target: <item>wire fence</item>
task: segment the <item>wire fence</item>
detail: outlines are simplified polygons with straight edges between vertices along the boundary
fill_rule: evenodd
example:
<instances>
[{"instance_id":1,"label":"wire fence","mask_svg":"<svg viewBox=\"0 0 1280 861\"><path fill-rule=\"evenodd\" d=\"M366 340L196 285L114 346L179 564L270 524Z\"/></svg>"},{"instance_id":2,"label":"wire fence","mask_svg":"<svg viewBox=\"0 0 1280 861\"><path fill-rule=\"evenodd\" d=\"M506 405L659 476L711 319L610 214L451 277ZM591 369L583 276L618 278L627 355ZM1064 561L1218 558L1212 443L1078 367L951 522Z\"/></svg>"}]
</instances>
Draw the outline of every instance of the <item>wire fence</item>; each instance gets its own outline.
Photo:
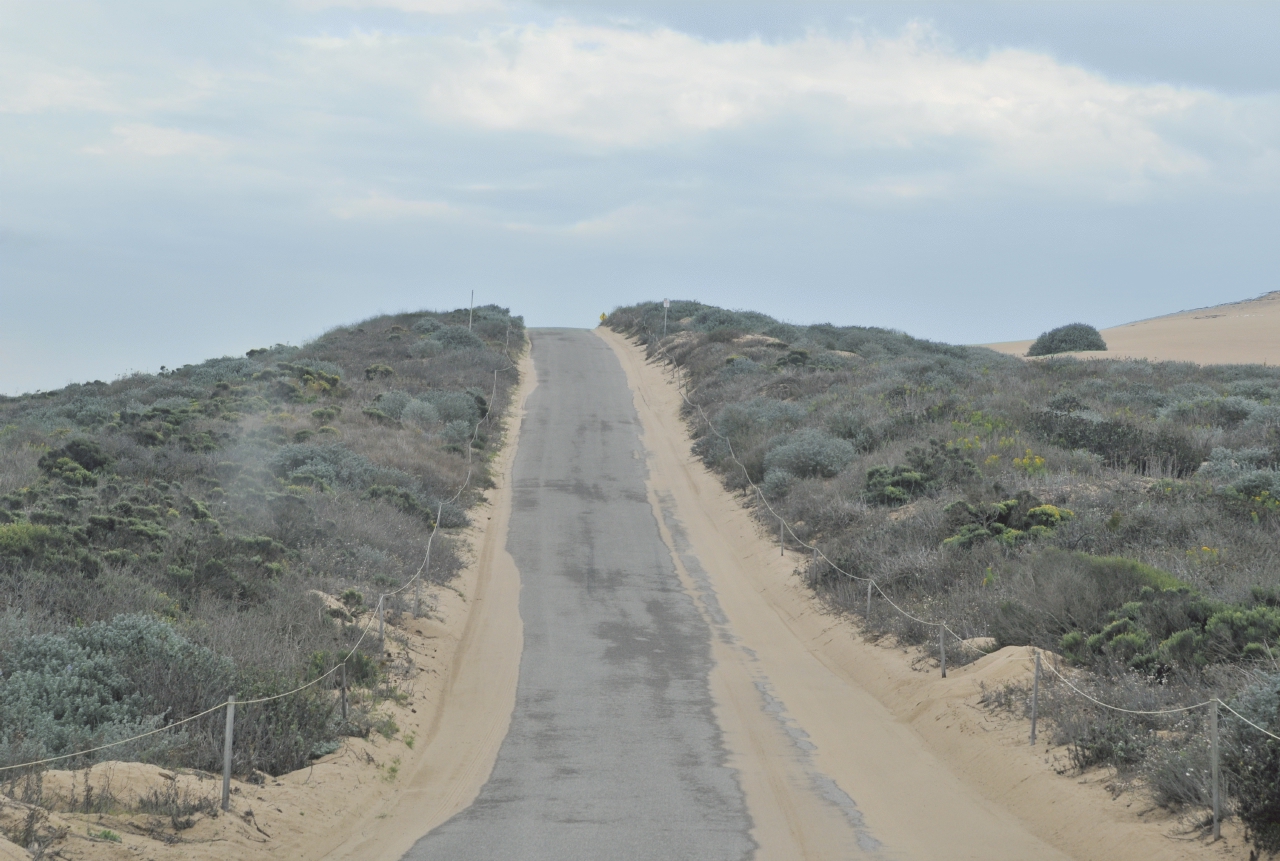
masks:
<instances>
[{"instance_id":1,"label":"wire fence","mask_svg":"<svg viewBox=\"0 0 1280 861\"><path fill-rule=\"evenodd\" d=\"M670 366L676 387L684 403L697 414L708 431L724 444L731 460L740 470L750 490L771 518L778 520L780 549L785 551L787 534L792 542L810 552L815 560L821 559L832 572L851 581L866 583L868 587L868 622L872 590L891 608L904 617L924 626L938 629L941 675L946 678L946 651L945 636L949 634L962 645L984 654L982 650L967 642L944 620L923 619L896 603L875 578L858 575L839 566L818 547L797 535L792 526L771 503L760 486L752 479L749 471L738 457L728 436L720 432L701 404L690 398L692 390L680 364L667 350L666 338L656 339L653 331L645 326L648 343L656 345L655 353ZM1207 709L1210 717L1213 779L1213 837L1219 837L1221 815L1219 798L1217 709L1221 707L1248 726L1274 740L1280 741L1280 736L1245 717L1217 696L1198 703L1155 710L1135 710L1102 701L1082 690L1049 662L1050 672L1072 692L1099 707L1114 712L1137 716L1169 716ZM1041 662L1035 652L1034 691L1038 691ZM1033 693L1031 743L1035 744L1036 697Z\"/></svg>"},{"instance_id":2,"label":"wire fence","mask_svg":"<svg viewBox=\"0 0 1280 861\"><path fill-rule=\"evenodd\" d=\"M286 692L247 700L237 700L234 696L197 714L175 721L164 726L123 739L70 753L0 767L0 773L33 768L85 756L125 745L172 730L225 709L232 715L236 707L261 704L290 697L317 685L341 671L360 648L369 634L376 618L381 635L386 599L396 595L413 585L420 585L425 574L429 572L432 545L439 530L443 506L455 503L470 485L474 472L473 450L482 426L490 422L498 384L498 375L517 367L509 352L509 328L505 348L508 365L493 371L493 384L486 414L477 421L466 447L466 475L455 493L449 499L438 502L437 511L426 545L423 560L414 575L394 590L379 594L376 612L369 615L356 641L343 658L319 676ZM229 719L226 740L230 741L232 727ZM229 758L223 784L229 779ZM228 807L224 789L223 808Z\"/></svg>"}]
</instances>

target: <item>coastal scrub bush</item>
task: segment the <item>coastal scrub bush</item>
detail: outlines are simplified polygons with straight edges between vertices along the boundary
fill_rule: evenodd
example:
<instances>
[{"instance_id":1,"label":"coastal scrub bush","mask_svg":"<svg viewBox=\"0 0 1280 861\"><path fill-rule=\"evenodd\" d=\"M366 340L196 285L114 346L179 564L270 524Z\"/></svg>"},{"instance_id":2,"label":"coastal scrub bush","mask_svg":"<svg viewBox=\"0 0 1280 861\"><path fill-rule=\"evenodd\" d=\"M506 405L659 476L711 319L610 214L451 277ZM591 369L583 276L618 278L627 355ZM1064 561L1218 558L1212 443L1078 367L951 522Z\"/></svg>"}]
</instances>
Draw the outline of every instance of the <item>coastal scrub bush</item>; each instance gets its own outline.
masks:
<instances>
[{"instance_id":1,"label":"coastal scrub bush","mask_svg":"<svg viewBox=\"0 0 1280 861\"><path fill-rule=\"evenodd\" d=\"M436 390L428 392L420 396L420 400L435 409L439 421L448 422L462 422L473 424L481 419L480 408L474 396L465 392Z\"/></svg>"},{"instance_id":2,"label":"coastal scrub bush","mask_svg":"<svg viewBox=\"0 0 1280 861\"><path fill-rule=\"evenodd\" d=\"M837 475L855 456L855 448L847 440L832 438L819 429L806 428L781 438L765 455L763 464L766 472L781 470L798 477L810 477L817 476L827 478Z\"/></svg>"},{"instance_id":3,"label":"coastal scrub bush","mask_svg":"<svg viewBox=\"0 0 1280 861\"><path fill-rule=\"evenodd\" d=\"M5 752L20 747L24 756L36 751L43 756L54 756L135 735L159 725L163 719L177 719L186 715L174 712L193 688L201 689L209 705L226 695L235 674L230 662L187 640L166 623L149 617L126 615L61 634L41 634L17 640L0 657L0 760L6 759ZM182 668L184 690L174 690L164 675L165 668ZM164 748L179 743L180 738L157 738L148 745Z\"/></svg>"},{"instance_id":4,"label":"coastal scrub bush","mask_svg":"<svg viewBox=\"0 0 1280 861\"><path fill-rule=\"evenodd\" d=\"M433 334L432 339L438 341L442 346L444 350L483 350L485 345L481 338L465 326L449 325L441 328Z\"/></svg>"},{"instance_id":5,"label":"coastal scrub bush","mask_svg":"<svg viewBox=\"0 0 1280 861\"><path fill-rule=\"evenodd\" d=\"M411 402L412 398L408 393L398 390L392 390L378 394L374 401L376 409L393 420L400 420L405 407Z\"/></svg>"},{"instance_id":6,"label":"coastal scrub bush","mask_svg":"<svg viewBox=\"0 0 1280 861\"><path fill-rule=\"evenodd\" d=\"M1235 799L1238 814L1245 826L1246 838L1263 851L1273 853L1280 850L1280 742L1228 714L1226 718L1231 743L1227 745L1224 763L1231 776L1231 792ZM1255 725L1280 735L1280 674L1261 674L1230 704Z\"/></svg>"},{"instance_id":7,"label":"coastal scrub bush","mask_svg":"<svg viewBox=\"0 0 1280 861\"><path fill-rule=\"evenodd\" d=\"M425 338L412 344L408 348L408 352L411 357L423 359L433 358L439 355L445 350L441 342L432 338Z\"/></svg>"},{"instance_id":8,"label":"coastal scrub bush","mask_svg":"<svg viewBox=\"0 0 1280 861\"><path fill-rule=\"evenodd\" d=\"M410 424L424 429L438 424L441 419L439 410L428 401L415 399L406 405L401 415L401 419Z\"/></svg>"},{"instance_id":9,"label":"coastal scrub bush","mask_svg":"<svg viewBox=\"0 0 1280 861\"><path fill-rule=\"evenodd\" d=\"M1105 351L1107 346L1096 328L1082 323L1073 323L1044 332L1034 341L1028 351L1028 356L1042 356L1074 351Z\"/></svg>"}]
</instances>

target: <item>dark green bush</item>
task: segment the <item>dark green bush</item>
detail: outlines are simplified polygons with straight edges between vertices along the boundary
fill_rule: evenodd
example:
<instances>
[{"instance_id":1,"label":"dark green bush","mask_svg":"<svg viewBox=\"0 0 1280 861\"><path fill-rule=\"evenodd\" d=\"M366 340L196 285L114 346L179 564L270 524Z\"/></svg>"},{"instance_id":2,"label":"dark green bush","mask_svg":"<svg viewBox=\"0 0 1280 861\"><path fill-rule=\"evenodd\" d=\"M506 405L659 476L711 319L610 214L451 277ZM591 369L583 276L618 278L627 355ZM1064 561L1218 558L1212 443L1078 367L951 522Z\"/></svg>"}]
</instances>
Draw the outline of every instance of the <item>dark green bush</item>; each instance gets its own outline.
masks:
<instances>
[{"instance_id":1,"label":"dark green bush","mask_svg":"<svg viewBox=\"0 0 1280 861\"><path fill-rule=\"evenodd\" d=\"M1096 328L1082 323L1073 323L1047 331L1039 336L1028 350L1028 356L1042 356L1074 351L1105 351L1107 346Z\"/></svg>"},{"instance_id":2,"label":"dark green bush","mask_svg":"<svg viewBox=\"0 0 1280 861\"><path fill-rule=\"evenodd\" d=\"M908 465L883 466L873 467L868 471L865 483L865 491L869 501L886 505L899 505L931 492L944 484L967 484L979 476L976 466L963 450L952 444L933 438L927 447L914 447L907 452Z\"/></svg>"}]
</instances>

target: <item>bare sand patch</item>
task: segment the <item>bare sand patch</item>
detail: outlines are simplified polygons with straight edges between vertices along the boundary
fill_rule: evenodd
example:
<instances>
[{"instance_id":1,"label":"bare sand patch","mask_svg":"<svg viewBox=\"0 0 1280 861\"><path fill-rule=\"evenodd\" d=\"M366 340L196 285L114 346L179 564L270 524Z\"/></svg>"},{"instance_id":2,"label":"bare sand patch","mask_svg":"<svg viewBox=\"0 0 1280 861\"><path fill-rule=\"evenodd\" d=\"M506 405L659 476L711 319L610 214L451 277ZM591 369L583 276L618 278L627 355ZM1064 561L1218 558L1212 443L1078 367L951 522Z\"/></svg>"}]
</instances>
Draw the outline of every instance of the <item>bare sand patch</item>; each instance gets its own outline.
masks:
<instances>
[{"instance_id":1,"label":"bare sand patch","mask_svg":"<svg viewBox=\"0 0 1280 861\"><path fill-rule=\"evenodd\" d=\"M1100 331L1109 349L1104 352L1085 352L1062 354L1083 358L1131 358L1155 361L1181 361L1201 364L1280 363L1280 290L1254 299L1187 311L1126 324ZM1028 340L980 345L1003 353L1024 356L1033 342Z\"/></svg>"},{"instance_id":2,"label":"bare sand patch","mask_svg":"<svg viewBox=\"0 0 1280 861\"><path fill-rule=\"evenodd\" d=\"M512 497L509 478L525 402L537 379L528 355L520 364L521 386L513 401L506 442L493 474L497 483L489 502L470 511L473 524L464 534L474 553L461 575L447 586L432 588L427 596L428 617L388 616L387 646L405 698L382 700L376 707L398 727L388 738L373 732L368 739L344 738L341 748L304 769L275 778L256 774L257 783L233 779L231 810L220 812L221 776L194 771L175 772L137 763L106 762L85 771L46 771L39 786L15 787L12 796L0 794L0 831L19 835L29 817L39 820L34 839L47 854L66 859L138 859L210 861L217 859L398 859L424 834L470 804L490 774L513 710L523 634L518 610L519 574L504 547ZM154 793L172 794L200 808L173 818L152 802ZM0 861L28 861L32 854L0 837ZM46 814L22 801L23 791L54 809Z\"/></svg>"},{"instance_id":3,"label":"bare sand patch","mask_svg":"<svg viewBox=\"0 0 1280 861\"><path fill-rule=\"evenodd\" d=\"M1226 839L1212 846L1180 833L1180 824L1131 793L1108 793L1109 774L1063 775L1054 769L1063 752L1048 746L1048 732L1034 749L1027 742L1027 722L993 714L980 704L981 687L1030 676L1032 659L1025 649L1002 649L952 672L944 681L915 651L867 643L849 621L826 610L796 575L804 560L780 555L778 545L763 534L747 510L690 453L689 438L678 415L679 394L662 367L645 363L643 351L612 331L598 330L622 361L634 393L649 455L652 495L677 513L686 539L702 565L728 629L748 651L717 648L713 690L732 764L740 770L761 858L833 858L857 853L826 847L841 831L798 778L795 736L782 739L760 722L760 679L768 680L771 708L782 709L810 746L809 760L856 804L867 837L880 842L891 857L929 859L1176 859L1249 857L1235 828L1226 828ZM813 845L805 845L800 836L814 835Z\"/></svg>"}]
</instances>

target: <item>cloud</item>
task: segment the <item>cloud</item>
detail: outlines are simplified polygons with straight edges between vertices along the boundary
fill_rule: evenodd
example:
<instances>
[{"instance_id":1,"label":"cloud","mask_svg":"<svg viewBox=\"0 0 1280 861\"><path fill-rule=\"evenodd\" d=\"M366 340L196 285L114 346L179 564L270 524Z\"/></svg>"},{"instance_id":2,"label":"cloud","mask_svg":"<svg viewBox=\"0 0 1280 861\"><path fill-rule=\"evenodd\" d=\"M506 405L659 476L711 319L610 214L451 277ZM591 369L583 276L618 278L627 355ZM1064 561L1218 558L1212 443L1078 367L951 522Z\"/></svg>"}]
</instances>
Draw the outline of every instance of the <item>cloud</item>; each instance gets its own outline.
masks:
<instances>
[{"instance_id":1,"label":"cloud","mask_svg":"<svg viewBox=\"0 0 1280 861\"><path fill-rule=\"evenodd\" d=\"M898 37L833 36L815 32L791 41L711 41L666 28L641 29L583 24L567 19L546 26L531 24L448 37L363 32L309 43L311 58L335 76L405 93L429 119L490 132L532 133L600 152L657 149L781 134L794 146L855 165L866 154L891 153L937 166L940 153L962 154L965 169L986 181L1004 179L1122 195L1167 180L1199 180L1214 173L1220 152L1247 141L1257 164L1274 164L1279 139L1273 125L1260 140L1252 116L1278 107L1274 98L1252 106L1208 90L1157 84L1125 84L1029 50L997 50L978 57L955 52L925 26L913 26ZM916 180L881 176L875 182L883 188L920 189Z\"/></svg>"},{"instance_id":2,"label":"cloud","mask_svg":"<svg viewBox=\"0 0 1280 861\"><path fill-rule=\"evenodd\" d=\"M467 14L486 13L505 8L504 4L498 0L297 0L297 6L312 11L330 8L364 9L368 8L389 9L410 13L446 16Z\"/></svg>"},{"instance_id":3,"label":"cloud","mask_svg":"<svg viewBox=\"0 0 1280 861\"><path fill-rule=\"evenodd\" d=\"M121 152L152 157L164 157L184 155L207 156L217 156L226 153L230 148L226 142L211 136L175 128L167 128L144 123L116 124L111 130L114 140L108 144L85 147L83 151L95 155L104 155L114 152Z\"/></svg>"},{"instance_id":4,"label":"cloud","mask_svg":"<svg viewBox=\"0 0 1280 861\"><path fill-rule=\"evenodd\" d=\"M379 193L371 193L364 197L345 200L331 206L330 213L342 219L367 219L398 220L408 218L439 218L457 215L459 211L449 204L437 201L404 199Z\"/></svg>"},{"instance_id":5,"label":"cloud","mask_svg":"<svg viewBox=\"0 0 1280 861\"><path fill-rule=\"evenodd\" d=\"M40 113L53 110L110 111L116 107L116 102L103 81L89 73L76 68L20 68L18 62L11 61L0 68L0 113L21 114Z\"/></svg>"}]
</instances>

